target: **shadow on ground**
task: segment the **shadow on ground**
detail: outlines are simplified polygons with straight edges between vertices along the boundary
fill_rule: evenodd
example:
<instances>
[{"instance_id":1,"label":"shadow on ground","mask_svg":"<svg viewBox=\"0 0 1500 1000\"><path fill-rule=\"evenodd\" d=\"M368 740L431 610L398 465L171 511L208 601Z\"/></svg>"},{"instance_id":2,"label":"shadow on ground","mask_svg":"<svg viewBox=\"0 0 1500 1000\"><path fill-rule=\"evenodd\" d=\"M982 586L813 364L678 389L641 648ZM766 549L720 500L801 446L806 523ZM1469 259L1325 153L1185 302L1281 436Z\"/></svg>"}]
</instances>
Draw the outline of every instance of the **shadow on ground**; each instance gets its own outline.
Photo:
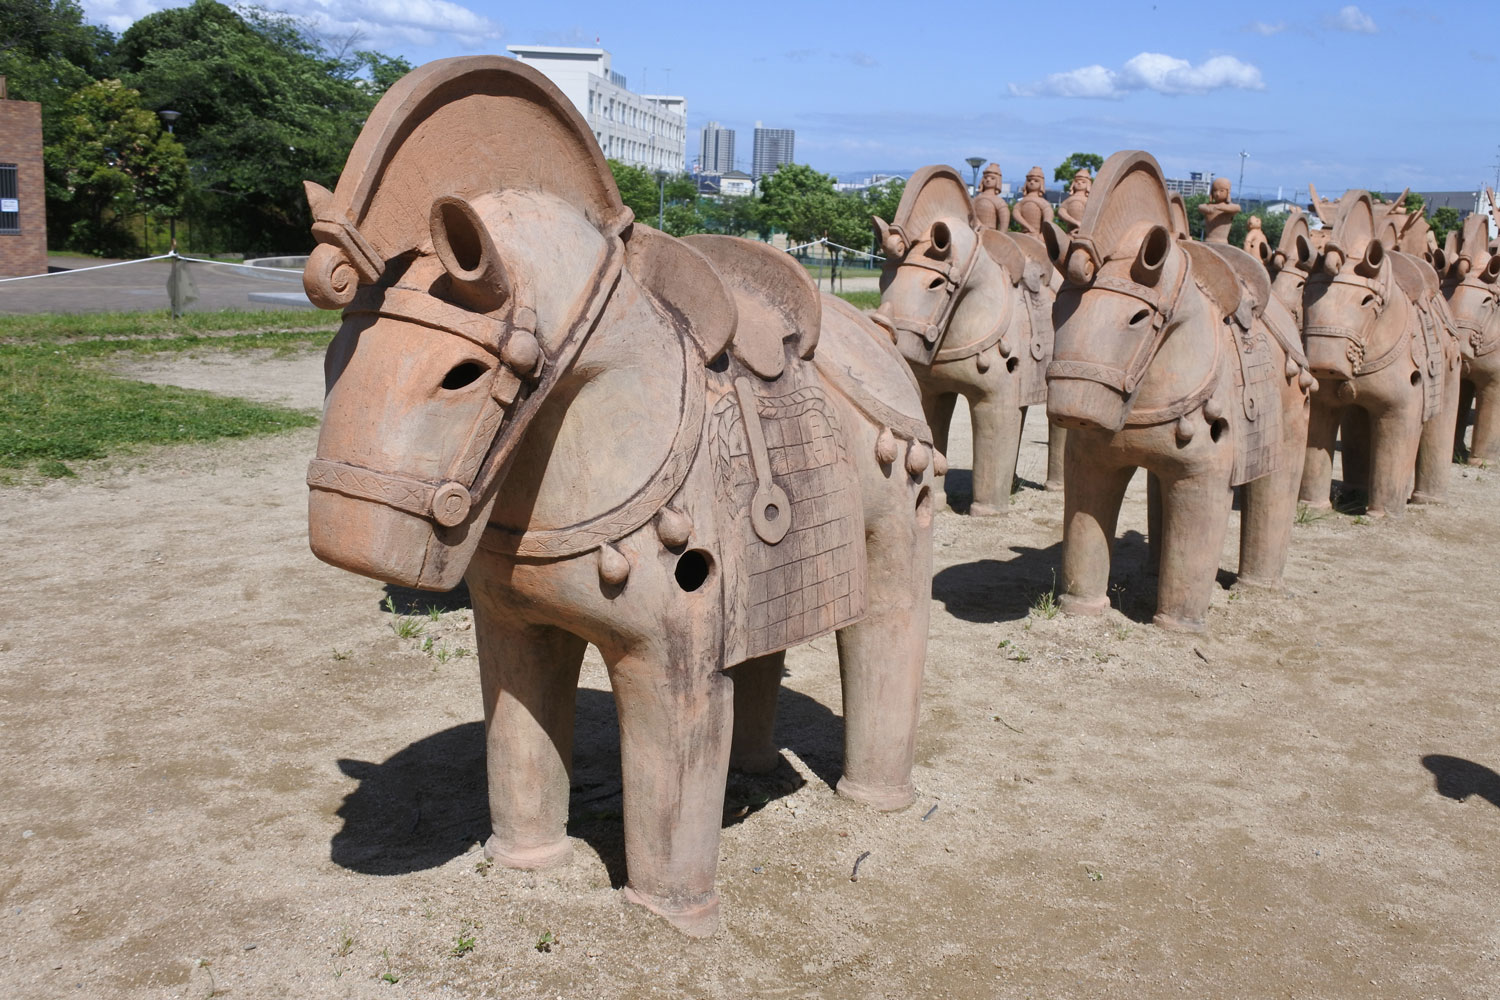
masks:
<instances>
[{"instance_id":1,"label":"shadow on ground","mask_svg":"<svg viewBox=\"0 0 1500 1000\"><path fill-rule=\"evenodd\" d=\"M490 831L483 722L475 721L443 730L405 747L381 763L339 759L339 770L360 782L336 811L344 826L331 839L330 860L347 869L372 876L404 874L439 867L487 839ZM568 833L587 842L602 859L616 888L625 883L621 776L617 717L611 692L580 687L577 700L575 765L570 799ZM784 686L779 696L776 734L778 746L794 752L820 780L833 787L840 773L843 720L819 702ZM724 826L733 826L806 783L784 757L774 770L764 774L730 773L726 789Z\"/></svg>"},{"instance_id":2,"label":"shadow on ground","mask_svg":"<svg viewBox=\"0 0 1500 1000\"><path fill-rule=\"evenodd\" d=\"M1448 798L1463 802L1475 794L1500 809L1500 774L1489 768L1466 759L1446 755L1435 754L1422 757L1422 765L1434 775L1436 792Z\"/></svg>"}]
</instances>

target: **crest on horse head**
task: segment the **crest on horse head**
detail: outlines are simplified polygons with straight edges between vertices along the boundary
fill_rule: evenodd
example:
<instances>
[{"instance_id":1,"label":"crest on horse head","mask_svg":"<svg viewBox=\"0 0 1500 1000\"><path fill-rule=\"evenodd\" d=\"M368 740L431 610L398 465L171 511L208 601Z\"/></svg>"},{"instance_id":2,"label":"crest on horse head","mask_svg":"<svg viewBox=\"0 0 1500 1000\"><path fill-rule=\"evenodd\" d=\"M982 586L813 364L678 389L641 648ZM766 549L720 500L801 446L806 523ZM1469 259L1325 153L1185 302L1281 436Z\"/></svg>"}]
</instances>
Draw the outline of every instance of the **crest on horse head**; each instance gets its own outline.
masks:
<instances>
[{"instance_id":1,"label":"crest on horse head","mask_svg":"<svg viewBox=\"0 0 1500 1000\"><path fill-rule=\"evenodd\" d=\"M1341 201L1343 209L1339 214L1330 237L1330 243L1335 245L1347 256L1358 256L1363 255L1369 243L1378 238L1377 224L1371 199L1367 192L1360 191L1351 197L1347 195Z\"/></svg>"},{"instance_id":2,"label":"crest on horse head","mask_svg":"<svg viewBox=\"0 0 1500 1000\"><path fill-rule=\"evenodd\" d=\"M1049 253L1069 284L1089 285L1107 261L1135 258L1150 235L1161 230L1153 244L1170 241L1182 222L1175 217L1158 162L1144 151L1119 151L1108 158L1095 180L1093 190L1076 231L1070 237L1055 226L1043 227Z\"/></svg>"},{"instance_id":3,"label":"crest on horse head","mask_svg":"<svg viewBox=\"0 0 1500 1000\"><path fill-rule=\"evenodd\" d=\"M1308 272L1313 266L1316 255L1310 236L1311 230L1305 214L1300 211L1294 211L1285 222L1280 240L1268 263L1274 274L1289 266Z\"/></svg>"},{"instance_id":4,"label":"crest on horse head","mask_svg":"<svg viewBox=\"0 0 1500 1000\"><path fill-rule=\"evenodd\" d=\"M887 259L896 260L903 256L912 244L924 239L936 221L959 218L972 230L979 224L966 185L955 169L945 165L932 165L919 170L908 180L894 217L888 225L877 218L873 224Z\"/></svg>"},{"instance_id":5,"label":"crest on horse head","mask_svg":"<svg viewBox=\"0 0 1500 1000\"><path fill-rule=\"evenodd\" d=\"M457 246L444 247L443 235L432 232L441 215L455 222L466 212L457 205L511 189L551 194L573 205L596 229L614 235L630 220L593 133L568 99L540 73L514 59L488 55L445 59L429 63L406 75L383 96L364 126L333 193L308 181L306 188L318 243L303 279L310 298L325 309L347 306L360 286L378 283L388 262L409 251L451 250L460 266L480 264L484 247L470 246L465 234Z\"/></svg>"}]
</instances>

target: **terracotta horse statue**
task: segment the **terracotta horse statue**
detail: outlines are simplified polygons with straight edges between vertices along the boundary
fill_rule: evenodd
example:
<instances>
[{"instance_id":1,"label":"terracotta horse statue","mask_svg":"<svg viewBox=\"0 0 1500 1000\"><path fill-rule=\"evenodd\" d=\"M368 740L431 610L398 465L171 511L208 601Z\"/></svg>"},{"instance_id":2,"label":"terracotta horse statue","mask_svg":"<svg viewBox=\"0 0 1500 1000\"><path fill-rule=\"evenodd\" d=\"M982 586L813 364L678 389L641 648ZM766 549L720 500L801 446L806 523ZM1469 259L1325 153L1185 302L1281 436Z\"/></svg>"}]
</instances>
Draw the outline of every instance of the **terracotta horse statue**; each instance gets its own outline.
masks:
<instances>
[{"instance_id":1,"label":"terracotta horse statue","mask_svg":"<svg viewBox=\"0 0 1500 1000\"><path fill-rule=\"evenodd\" d=\"M1368 483L1368 514L1372 517L1400 516L1408 499L1418 502L1440 499L1446 487L1457 408L1458 347L1434 269L1424 259L1395 250L1388 242L1396 236L1384 214L1378 219L1367 192L1346 193L1328 214L1334 221L1305 284L1303 332L1310 365L1321 384L1313 398L1300 498L1311 506L1329 507L1334 444L1342 432L1346 483Z\"/></svg>"},{"instance_id":2,"label":"terracotta horse statue","mask_svg":"<svg viewBox=\"0 0 1500 1000\"><path fill-rule=\"evenodd\" d=\"M1469 464L1500 463L1500 263L1489 244L1487 220L1476 213L1466 219L1462 229L1453 234L1443 261L1442 286L1459 338L1462 361L1458 419L1455 430L1455 452L1465 452L1463 438L1471 405L1474 412L1472 446L1466 450Z\"/></svg>"},{"instance_id":3,"label":"terracotta horse statue","mask_svg":"<svg viewBox=\"0 0 1500 1000\"><path fill-rule=\"evenodd\" d=\"M1235 485L1245 485L1240 547L1239 583L1279 588L1289 544L1312 379L1306 368L1292 318L1272 293L1262 263L1235 247L1174 239L1175 219L1158 163L1145 152L1123 151L1109 157L1099 174L1080 226L1070 236L1055 228L1046 231L1047 246L1064 280L1057 302L1055 354L1047 372L1049 417L1068 427L1061 605L1069 613L1096 614L1107 609L1110 555L1123 493L1138 466L1150 472L1151 536L1160 571L1156 625L1181 630L1202 630L1219 564Z\"/></svg>"},{"instance_id":4,"label":"terracotta horse statue","mask_svg":"<svg viewBox=\"0 0 1500 1000\"><path fill-rule=\"evenodd\" d=\"M940 451L946 452L950 422L960 394L968 401L973 429L973 502L968 512L977 516L1002 514L1008 509L1026 409L1046 401L1045 369L1052 352L1053 271L1042 244L1032 236L998 231L980 223L962 178L952 167L937 165L922 168L909 179L892 223L876 217L871 220L886 259L881 278L881 303L873 315L909 362L922 388L924 410ZM1048 489L1062 488L1062 429L1049 430Z\"/></svg>"},{"instance_id":5,"label":"terracotta horse statue","mask_svg":"<svg viewBox=\"0 0 1500 1000\"><path fill-rule=\"evenodd\" d=\"M397 585L443 590L466 578L473 598L485 719L492 828L485 853L501 865L535 869L565 862L576 684L586 644L597 645L607 665L620 720L627 882L623 894L692 936L713 933L719 913L715 876L727 767L768 768L780 760L771 732L785 648L836 631L843 678L846 758L839 793L882 810L908 805L929 609L933 449L914 379L888 339L853 307L819 293L792 259L766 245L722 236L677 240L632 220L590 129L563 94L535 70L508 58L478 56L429 62L394 85L367 120L334 193L308 185L318 242L303 279L312 300L345 316L327 355L324 423L308 476L310 546L323 561Z\"/></svg>"}]
</instances>

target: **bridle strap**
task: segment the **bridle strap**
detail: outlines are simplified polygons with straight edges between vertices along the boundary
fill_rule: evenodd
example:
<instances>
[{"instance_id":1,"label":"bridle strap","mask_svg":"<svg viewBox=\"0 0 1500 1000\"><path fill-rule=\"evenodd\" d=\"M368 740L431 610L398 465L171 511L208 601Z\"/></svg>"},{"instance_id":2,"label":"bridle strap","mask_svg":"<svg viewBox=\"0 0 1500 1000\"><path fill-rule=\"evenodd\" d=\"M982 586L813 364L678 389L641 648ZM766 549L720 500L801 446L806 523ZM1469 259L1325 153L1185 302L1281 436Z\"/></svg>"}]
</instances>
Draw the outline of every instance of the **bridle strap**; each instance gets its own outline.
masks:
<instances>
[{"instance_id":1,"label":"bridle strap","mask_svg":"<svg viewBox=\"0 0 1500 1000\"><path fill-rule=\"evenodd\" d=\"M505 321L471 312L411 288L363 289L345 315L375 314L436 329L467 339L496 356L485 400L470 429L468 438L442 481L434 482L396 473L368 469L335 460L314 457L308 468L307 485L378 503L432 520L443 527L455 527L468 517L477 499L484 497L506 467L521 435L557 379L567 370L599 320L623 270L624 244L617 234L622 225L606 233L606 251L591 279L588 297L572 319L554 357L539 356L534 367L523 376L501 359L506 342L521 334L534 338L535 310L514 300Z\"/></svg>"},{"instance_id":2,"label":"bridle strap","mask_svg":"<svg viewBox=\"0 0 1500 1000\"><path fill-rule=\"evenodd\" d=\"M900 261L897 267L913 266L936 272L944 278L946 294L934 311L934 316L930 322L923 323L902 318L893 318L889 321L895 330L911 333L930 345L934 353L938 350L958 301L960 292L967 286L982 249L982 242L975 232L975 244L962 268L957 268L952 261L935 262L922 255L908 256Z\"/></svg>"},{"instance_id":3,"label":"bridle strap","mask_svg":"<svg viewBox=\"0 0 1500 1000\"><path fill-rule=\"evenodd\" d=\"M1152 329L1149 338L1143 336L1125 369L1089 362L1054 359L1047 368L1047 378L1071 378L1095 381L1128 395L1134 391L1164 341L1170 317L1174 313L1191 269L1191 258L1184 253L1182 257L1182 267L1178 275L1171 295L1164 305L1154 289L1130 280L1096 274L1088 285L1065 285L1061 292L1081 295L1086 291L1097 288L1129 296L1146 304L1152 313Z\"/></svg>"}]
</instances>

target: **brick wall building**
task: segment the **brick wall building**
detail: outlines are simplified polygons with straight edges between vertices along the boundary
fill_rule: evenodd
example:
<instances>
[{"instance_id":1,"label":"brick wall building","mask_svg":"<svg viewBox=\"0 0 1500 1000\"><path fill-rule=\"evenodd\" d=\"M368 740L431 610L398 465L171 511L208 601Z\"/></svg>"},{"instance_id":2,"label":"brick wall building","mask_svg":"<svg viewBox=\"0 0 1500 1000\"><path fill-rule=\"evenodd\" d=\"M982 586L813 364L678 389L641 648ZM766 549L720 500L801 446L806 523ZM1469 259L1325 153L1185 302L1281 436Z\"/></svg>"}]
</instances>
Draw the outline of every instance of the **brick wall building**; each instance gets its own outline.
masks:
<instances>
[{"instance_id":1,"label":"brick wall building","mask_svg":"<svg viewBox=\"0 0 1500 1000\"><path fill-rule=\"evenodd\" d=\"M45 194L42 153L41 107L38 103L5 99L4 77L0 77L0 278L45 273L47 269L46 248Z\"/></svg>"}]
</instances>

